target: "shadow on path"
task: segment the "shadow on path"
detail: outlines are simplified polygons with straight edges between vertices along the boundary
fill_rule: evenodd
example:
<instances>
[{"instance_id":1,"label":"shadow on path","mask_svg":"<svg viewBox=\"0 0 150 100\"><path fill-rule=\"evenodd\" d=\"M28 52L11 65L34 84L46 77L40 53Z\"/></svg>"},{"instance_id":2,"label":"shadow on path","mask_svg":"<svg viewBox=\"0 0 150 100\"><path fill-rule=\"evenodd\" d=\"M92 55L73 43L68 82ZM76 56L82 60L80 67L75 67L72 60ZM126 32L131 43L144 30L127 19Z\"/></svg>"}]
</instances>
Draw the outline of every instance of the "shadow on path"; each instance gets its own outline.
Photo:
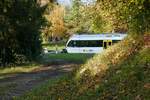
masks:
<instances>
[{"instance_id":1,"label":"shadow on path","mask_svg":"<svg viewBox=\"0 0 150 100\"><path fill-rule=\"evenodd\" d=\"M50 79L54 78L58 76L60 76L66 73L70 72L75 68L79 67L80 65L81 64L67 63L60 63L56 64L48 64L44 66L40 66L42 67L36 69L29 73L22 73L12 74L11 77L10 77L3 79L0 80L0 100L10 100L14 97L16 96L20 96L24 94L24 93L29 91Z\"/></svg>"}]
</instances>

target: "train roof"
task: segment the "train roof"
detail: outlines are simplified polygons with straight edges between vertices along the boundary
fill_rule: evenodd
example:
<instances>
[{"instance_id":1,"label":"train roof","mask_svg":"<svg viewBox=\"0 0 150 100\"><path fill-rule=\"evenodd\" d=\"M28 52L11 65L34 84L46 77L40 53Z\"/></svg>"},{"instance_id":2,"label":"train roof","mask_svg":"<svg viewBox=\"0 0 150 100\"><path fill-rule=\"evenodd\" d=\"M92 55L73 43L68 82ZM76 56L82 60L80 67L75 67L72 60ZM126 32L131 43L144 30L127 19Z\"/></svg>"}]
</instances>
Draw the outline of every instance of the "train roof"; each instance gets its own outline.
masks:
<instances>
[{"instance_id":1,"label":"train roof","mask_svg":"<svg viewBox=\"0 0 150 100\"><path fill-rule=\"evenodd\" d=\"M121 40L127 36L127 34L117 33L106 33L108 34L104 33L102 34L82 34L80 35L76 34L69 38L71 39L68 40Z\"/></svg>"}]
</instances>

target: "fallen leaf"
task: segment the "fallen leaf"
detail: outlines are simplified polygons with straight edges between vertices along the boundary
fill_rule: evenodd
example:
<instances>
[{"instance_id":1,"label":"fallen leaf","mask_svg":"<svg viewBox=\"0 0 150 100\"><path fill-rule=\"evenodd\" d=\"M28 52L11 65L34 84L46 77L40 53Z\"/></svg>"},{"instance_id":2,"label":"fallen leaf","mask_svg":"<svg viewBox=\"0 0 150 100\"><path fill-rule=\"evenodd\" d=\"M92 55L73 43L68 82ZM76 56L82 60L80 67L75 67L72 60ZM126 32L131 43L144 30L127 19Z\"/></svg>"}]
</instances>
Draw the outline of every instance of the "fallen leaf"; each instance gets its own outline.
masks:
<instances>
[{"instance_id":1,"label":"fallen leaf","mask_svg":"<svg viewBox=\"0 0 150 100\"><path fill-rule=\"evenodd\" d=\"M149 89L150 89L150 83L146 83L144 86L144 88Z\"/></svg>"}]
</instances>

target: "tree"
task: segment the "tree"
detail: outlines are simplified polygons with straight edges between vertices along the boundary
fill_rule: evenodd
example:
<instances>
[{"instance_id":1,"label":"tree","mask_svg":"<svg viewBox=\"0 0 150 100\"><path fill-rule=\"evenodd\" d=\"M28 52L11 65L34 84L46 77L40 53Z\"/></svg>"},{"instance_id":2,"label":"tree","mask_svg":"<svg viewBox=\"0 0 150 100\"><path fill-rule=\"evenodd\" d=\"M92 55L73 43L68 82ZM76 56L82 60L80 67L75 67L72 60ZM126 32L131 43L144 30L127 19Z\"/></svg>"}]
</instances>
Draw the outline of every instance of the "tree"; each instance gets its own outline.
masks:
<instances>
[{"instance_id":1,"label":"tree","mask_svg":"<svg viewBox=\"0 0 150 100\"><path fill-rule=\"evenodd\" d=\"M51 32L50 28L52 24L51 25L51 20L49 18L50 15L52 10L53 10L55 5L54 1L52 2L48 2L46 9L44 13L44 16L46 20L45 26L42 28L42 39L44 43L49 41L49 39L51 36Z\"/></svg>"},{"instance_id":2,"label":"tree","mask_svg":"<svg viewBox=\"0 0 150 100\"><path fill-rule=\"evenodd\" d=\"M114 24L119 27L122 25L126 25L128 27L126 27L128 31L129 32L133 34L133 33L138 34L142 34L146 32L149 32L150 26L149 27L150 21L150 16L149 18L150 10L150 1L148 0L118 0L120 1L116 0L97 0L97 4L98 4L100 9L106 12L108 12L107 16L109 14L115 18L116 19L112 22L117 24ZM103 16L102 14L101 16Z\"/></svg>"},{"instance_id":3,"label":"tree","mask_svg":"<svg viewBox=\"0 0 150 100\"><path fill-rule=\"evenodd\" d=\"M54 38L59 38L64 37L65 31L66 33L66 28L64 24L64 19L65 11L64 7L59 5L55 5L53 9L49 15L45 15L45 16L49 23L51 23L51 25L52 26L48 27L49 32L48 30L48 36Z\"/></svg>"},{"instance_id":4,"label":"tree","mask_svg":"<svg viewBox=\"0 0 150 100\"><path fill-rule=\"evenodd\" d=\"M51 26L47 28L47 33L48 31L47 35L49 39L50 36L52 39L56 44L56 54L57 52L57 42L60 38L64 38L65 36L66 28L64 23L64 19L65 11L64 7L59 5L55 5L53 9L49 15L46 15L46 19L47 19L50 24L51 22Z\"/></svg>"},{"instance_id":5,"label":"tree","mask_svg":"<svg viewBox=\"0 0 150 100\"><path fill-rule=\"evenodd\" d=\"M0 3L0 22L1 20L0 27L0 63L1 65L5 65L11 63L15 63L18 58L16 57L20 55L30 60L34 58L41 53L41 42L40 33L39 29L40 29L43 22L44 22L44 18L42 16L44 9L45 8L41 8L37 1L38 0L1 0Z\"/></svg>"},{"instance_id":6,"label":"tree","mask_svg":"<svg viewBox=\"0 0 150 100\"><path fill-rule=\"evenodd\" d=\"M72 3L73 1L72 12L72 18L76 23L77 27L78 26L80 15L80 10L81 0L73 0Z\"/></svg>"},{"instance_id":7,"label":"tree","mask_svg":"<svg viewBox=\"0 0 150 100\"><path fill-rule=\"evenodd\" d=\"M72 33L70 34L75 33L80 31L80 26L79 28L80 24L81 13L80 10L81 4L81 0L72 0L72 5L70 9L68 10L66 11L68 11L66 16L65 17L65 23L68 28L68 32L66 33Z\"/></svg>"}]
</instances>

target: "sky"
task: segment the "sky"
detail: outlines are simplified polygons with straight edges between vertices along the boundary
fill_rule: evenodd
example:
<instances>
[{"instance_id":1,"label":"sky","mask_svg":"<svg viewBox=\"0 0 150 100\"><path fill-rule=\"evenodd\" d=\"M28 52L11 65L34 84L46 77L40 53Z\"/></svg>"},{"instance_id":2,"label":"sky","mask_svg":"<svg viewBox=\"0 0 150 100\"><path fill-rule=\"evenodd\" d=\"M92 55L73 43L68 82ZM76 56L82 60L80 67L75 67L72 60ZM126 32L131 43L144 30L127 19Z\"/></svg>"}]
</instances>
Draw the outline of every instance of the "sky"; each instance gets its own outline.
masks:
<instances>
[{"instance_id":1,"label":"sky","mask_svg":"<svg viewBox=\"0 0 150 100\"><path fill-rule=\"evenodd\" d=\"M61 4L66 6L70 6L71 4L71 0L56 0Z\"/></svg>"},{"instance_id":2,"label":"sky","mask_svg":"<svg viewBox=\"0 0 150 100\"><path fill-rule=\"evenodd\" d=\"M71 4L71 0L56 0L61 4L66 6L70 6ZM86 4L94 3L92 2L96 0L80 0L84 3L88 3Z\"/></svg>"}]
</instances>

